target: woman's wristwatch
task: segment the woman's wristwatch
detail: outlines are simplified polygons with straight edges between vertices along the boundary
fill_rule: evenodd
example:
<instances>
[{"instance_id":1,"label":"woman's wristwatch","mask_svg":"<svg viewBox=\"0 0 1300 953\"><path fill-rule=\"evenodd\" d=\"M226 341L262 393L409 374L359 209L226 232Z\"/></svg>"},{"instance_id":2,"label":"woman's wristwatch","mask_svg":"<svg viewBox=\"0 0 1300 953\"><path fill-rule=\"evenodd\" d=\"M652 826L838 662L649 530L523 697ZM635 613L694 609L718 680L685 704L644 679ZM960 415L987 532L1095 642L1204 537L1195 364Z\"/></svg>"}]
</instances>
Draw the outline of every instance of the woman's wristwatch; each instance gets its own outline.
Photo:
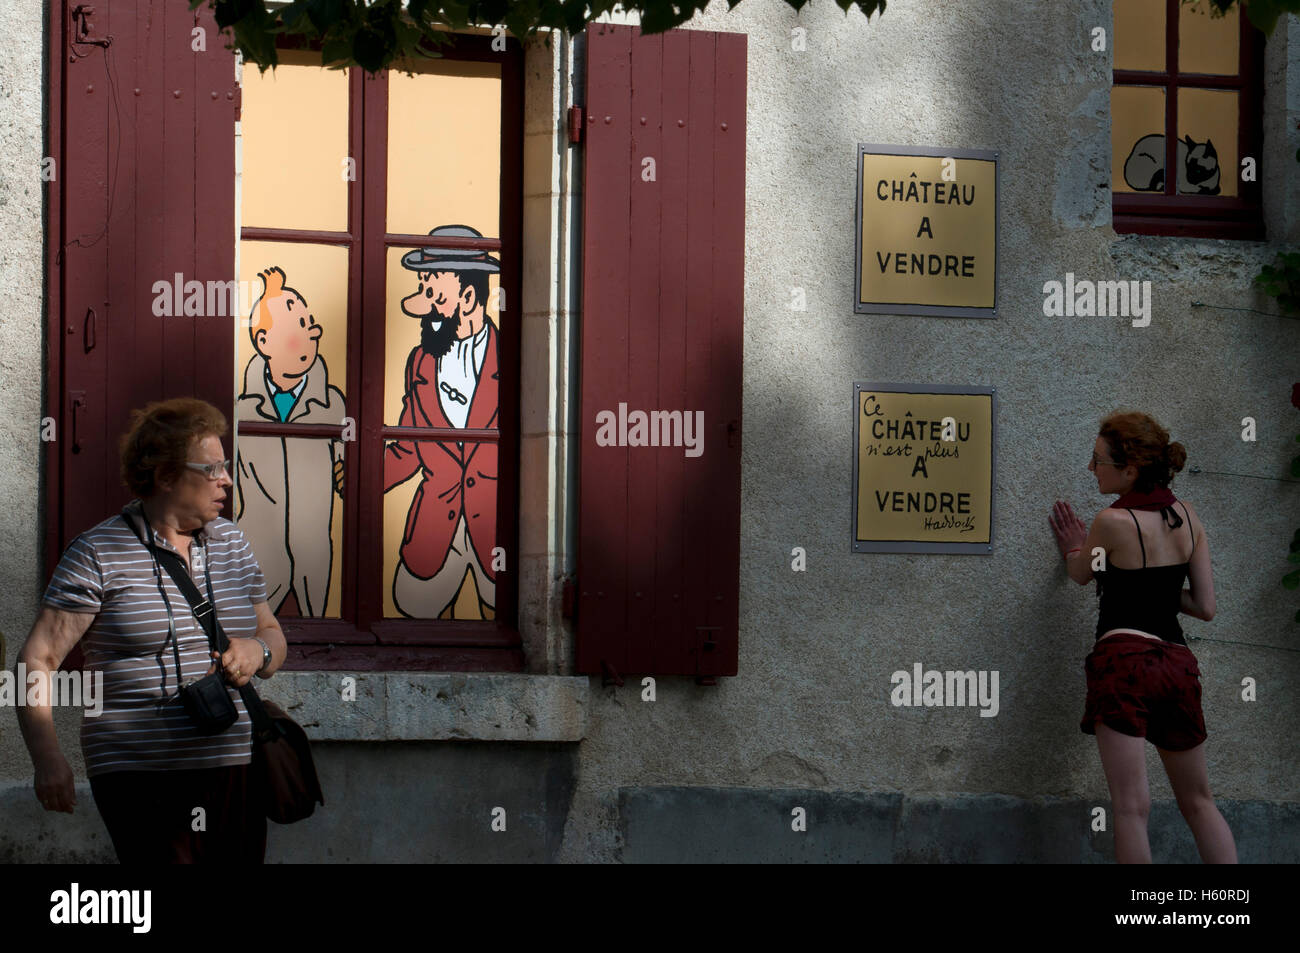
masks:
<instances>
[{"instance_id":1,"label":"woman's wristwatch","mask_svg":"<svg viewBox=\"0 0 1300 953\"><path fill-rule=\"evenodd\" d=\"M254 674L262 678L262 673L270 663L272 656L270 649L264 641L259 638L253 637L262 646L263 654L262 664Z\"/></svg>"}]
</instances>

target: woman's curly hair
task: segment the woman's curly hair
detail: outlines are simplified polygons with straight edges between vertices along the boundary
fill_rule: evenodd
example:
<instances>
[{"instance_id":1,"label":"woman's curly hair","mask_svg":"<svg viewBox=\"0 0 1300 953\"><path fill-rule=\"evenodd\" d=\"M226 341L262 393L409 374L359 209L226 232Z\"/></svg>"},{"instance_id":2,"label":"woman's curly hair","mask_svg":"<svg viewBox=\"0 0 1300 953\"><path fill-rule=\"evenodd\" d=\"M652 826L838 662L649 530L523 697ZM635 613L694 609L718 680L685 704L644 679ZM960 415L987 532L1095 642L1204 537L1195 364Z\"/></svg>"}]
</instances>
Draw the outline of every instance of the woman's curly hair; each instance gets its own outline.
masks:
<instances>
[{"instance_id":1,"label":"woman's curly hair","mask_svg":"<svg viewBox=\"0 0 1300 953\"><path fill-rule=\"evenodd\" d=\"M1112 459L1118 470L1132 464L1138 471L1133 490L1149 494L1157 487L1167 487L1175 474L1183 469L1187 455L1183 444L1169 441L1169 432L1149 415L1135 411L1115 411L1101 421L1099 434L1109 446Z\"/></svg>"},{"instance_id":2,"label":"woman's curly hair","mask_svg":"<svg viewBox=\"0 0 1300 953\"><path fill-rule=\"evenodd\" d=\"M211 404L197 398L174 398L169 400L149 403L144 408L132 411L130 428L122 437L120 443L121 473L124 483L138 497L147 498L159 491L159 483L175 481L183 473L193 442L211 436L224 437L228 429L227 420L220 410Z\"/></svg>"}]
</instances>

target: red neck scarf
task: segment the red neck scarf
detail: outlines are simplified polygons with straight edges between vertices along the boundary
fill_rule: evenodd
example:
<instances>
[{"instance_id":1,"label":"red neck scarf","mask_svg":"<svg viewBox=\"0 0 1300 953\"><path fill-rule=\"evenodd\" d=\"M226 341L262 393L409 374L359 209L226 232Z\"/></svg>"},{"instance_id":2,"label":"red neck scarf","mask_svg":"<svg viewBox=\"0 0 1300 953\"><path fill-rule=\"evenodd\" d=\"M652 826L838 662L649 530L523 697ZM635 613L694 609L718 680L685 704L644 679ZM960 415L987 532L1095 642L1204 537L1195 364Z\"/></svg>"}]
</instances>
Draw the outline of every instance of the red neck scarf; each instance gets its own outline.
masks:
<instances>
[{"instance_id":1,"label":"red neck scarf","mask_svg":"<svg viewBox=\"0 0 1300 953\"><path fill-rule=\"evenodd\" d=\"M1172 506L1178 500L1168 487L1156 487L1151 493L1131 491L1120 496L1110 507L1136 509L1152 511L1159 510L1164 520L1171 528L1176 529L1184 522Z\"/></svg>"}]
</instances>

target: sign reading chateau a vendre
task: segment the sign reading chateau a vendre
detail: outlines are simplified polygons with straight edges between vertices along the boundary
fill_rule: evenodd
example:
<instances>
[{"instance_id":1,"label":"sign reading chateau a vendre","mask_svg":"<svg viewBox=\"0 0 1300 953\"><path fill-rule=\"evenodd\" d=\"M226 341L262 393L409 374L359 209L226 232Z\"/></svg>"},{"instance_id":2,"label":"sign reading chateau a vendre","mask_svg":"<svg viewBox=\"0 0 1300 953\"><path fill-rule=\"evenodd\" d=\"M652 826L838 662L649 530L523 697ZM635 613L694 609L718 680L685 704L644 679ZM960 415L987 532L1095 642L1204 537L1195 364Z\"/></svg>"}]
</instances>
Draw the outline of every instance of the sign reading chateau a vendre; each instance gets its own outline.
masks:
<instances>
[{"instance_id":1,"label":"sign reading chateau a vendre","mask_svg":"<svg viewBox=\"0 0 1300 953\"><path fill-rule=\"evenodd\" d=\"M996 317L997 268L997 152L859 144L858 161L855 251L855 312L960 317Z\"/></svg>"},{"instance_id":2,"label":"sign reading chateau a vendre","mask_svg":"<svg viewBox=\"0 0 1300 953\"><path fill-rule=\"evenodd\" d=\"M959 387L925 384L854 384L853 526L852 545L853 552L932 553L991 553L994 510L993 477L995 470L996 393L992 387Z\"/></svg>"}]
</instances>

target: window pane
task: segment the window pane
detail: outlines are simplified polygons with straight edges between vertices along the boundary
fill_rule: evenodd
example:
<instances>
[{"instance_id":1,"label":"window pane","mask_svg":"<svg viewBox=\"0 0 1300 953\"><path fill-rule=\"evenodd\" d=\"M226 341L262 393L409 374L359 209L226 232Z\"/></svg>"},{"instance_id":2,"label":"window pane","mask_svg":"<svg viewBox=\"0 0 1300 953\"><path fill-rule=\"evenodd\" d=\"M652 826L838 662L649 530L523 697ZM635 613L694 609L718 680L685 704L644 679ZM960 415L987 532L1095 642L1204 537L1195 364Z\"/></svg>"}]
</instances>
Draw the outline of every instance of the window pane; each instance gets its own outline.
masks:
<instances>
[{"instance_id":1,"label":"window pane","mask_svg":"<svg viewBox=\"0 0 1300 953\"><path fill-rule=\"evenodd\" d=\"M384 423L388 425L447 427L497 427L498 381L492 378L498 365L500 316L498 305L499 272L490 270L499 266L500 253L460 253L483 258L487 268L447 272L425 269L424 264L446 260L423 250L392 248L388 253ZM411 360L414 373L424 378L408 396L405 375ZM486 300L480 304L477 296L486 290Z\"/></svg>"},{"instance_id":2,"label":"window pane","mask_svg":"<svg viewBox=\"0 0 1300 953\"><path fill-rule=\"evenodd\" d=\"M396 441L384 448L385 485L390 487L384 500L383 579L385 617L476 620L494 618L496 571L493 551L496 546L497 450L496 443L443 441Z\"/></svg>"},{"instance_id":3,"label":"window pane","mask_svg":"<svg viewBox=\"0 0 1300 953\"><path fill-rule=\"evenodd\" d=\"M1237 195L1238 146L1238 93L1234 91L1181 88L1178 94L1178 129L1180 140L1178 145L1179 193L1231 196Z\"/></svg>"},{"instance_id":4,"label":"window pane","mask_svg":"<svg viewBox=\"0 0 1300 953\"><path fill-rule=\"evenodd\" d=\"M1164 187L1165 143L1165 90L1159 87L1113 86L1111 94L1112 135L1112 189L1117 192L1150 191L1160 193Z\"/></svg>"},{"instance_id":5,"label":"window pane","mask_svg":"<svg viewBox=\"0 0 1300 953\"><path fill-rule=\"evenodd\" d=\"M432 64L419 64L419 73L409 76L395 70L389 72L387 226L390 233L426 234L433 223L488 224L486 228L478 226L485 235L498 235L500 196L501 102L501 70L500 63L446 60Z\"/></svg>"},{"instance_id":6,"label":"window pane","mask_svg":"<svg viewBox=\"0 0 1300 953\"><path fill-rule=\"evenodd\" d=\"M1221 74L1235 75L1238 71L1240 40L1239 6L1234 6L1228 14L1222 17L1212 17L1207 0L1198 0L1193 4L1181 5L1179 23L1179 73Z\"/></svg>"},{"instance_id":7,"label":"window pane","mask_svg":"<svg viewBox=\"0 0 1300 953\"><path fill-rule=\"evenodd\" d=\"M318 55L281 50L281 65L261 75L255 65L245 64L242 74L241 140L242 144L241 226L345 231L347 227L347 185L345 160L348 156L348 72L320 68Z\"/></svg>"},{"instance_id":8,"label":"window pane","mask_svg":"<svg viewBox=\"0 0 1300 953\"><path fill-rule=\"evenodd\" d=\"M1113 7L1114 19L1113 67L1118 70L1138 70L1161 71L1165 70L1165 0L1115 0Z\"/></svg>"},{"instance_id":9,"label":"window pane","mask_svg":"<svg viewBox=\"0 0 1300 953\"><path fill-rule=\"evenodd\" d=\"M238 436L234 511L240 527L251 544L265 578L269 604L273 611L283 614L305 616L339 618L341 605L343 533L342 476L343 442L321 438L287 438L263 436ZM245 401L240 401L240 419L245 419Z\"/></svg>"},{"instance_id":10,"label":"window pane","mask_svg":"<svg viewBox=\"0 0 1300 953\"><path fill-rule=\"evenodd\" d=\"M236 394L245 394L249 369L253 370L253 394L267 366L280 385L291 389L314 370L316 374L309 386L314 391L316 382L344 391L346 379L349 254L347 247L283 242L241 241L239 245L240 319L236 348ZM312 404L295 404L291 411L286 407L279 419L294 422L318 422L302 419L304 414L322 412ZM273 405L262 406L264 419L275 420ZM339 405L338 418L346 413Z\"/></svg>"}]
</instances>

